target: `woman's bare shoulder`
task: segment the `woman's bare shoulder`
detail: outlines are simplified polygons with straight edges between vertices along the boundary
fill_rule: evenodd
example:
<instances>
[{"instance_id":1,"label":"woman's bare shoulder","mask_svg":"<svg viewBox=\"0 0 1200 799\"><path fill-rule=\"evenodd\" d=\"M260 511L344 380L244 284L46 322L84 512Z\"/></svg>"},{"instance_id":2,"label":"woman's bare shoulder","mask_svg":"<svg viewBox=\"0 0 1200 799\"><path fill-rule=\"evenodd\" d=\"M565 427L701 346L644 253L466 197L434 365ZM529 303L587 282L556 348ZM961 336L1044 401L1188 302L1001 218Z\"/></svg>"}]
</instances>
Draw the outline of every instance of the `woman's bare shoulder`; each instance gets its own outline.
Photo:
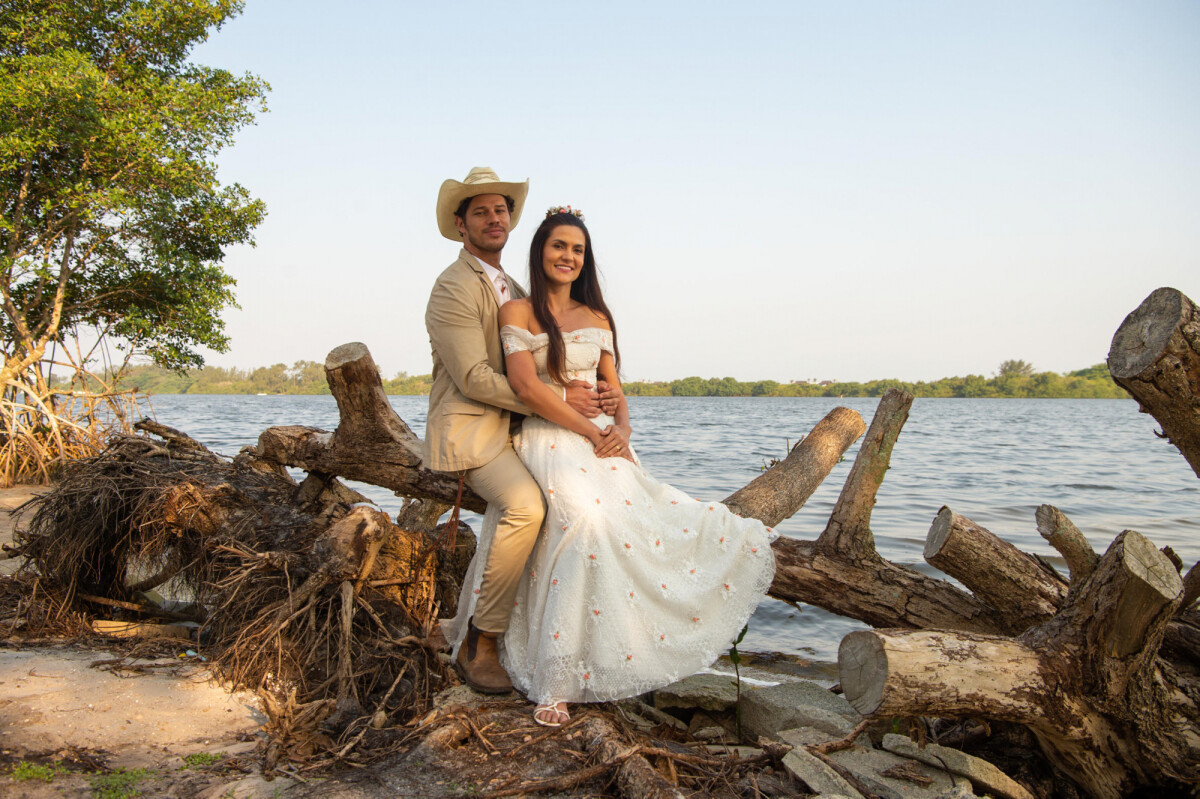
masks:
<instances>
[{"instance_id":1,"label":"woman's bare shoulder","mask_svg":"<svg viewBox=\"0 0 1200 799\"><path fill-rule=\"evenodd\" d=\"M513 325L529 330L529 322L532 317L532 307L527 299L513 299L500 306L499 321L501 325Z\"/></svg>"}]
</instances>

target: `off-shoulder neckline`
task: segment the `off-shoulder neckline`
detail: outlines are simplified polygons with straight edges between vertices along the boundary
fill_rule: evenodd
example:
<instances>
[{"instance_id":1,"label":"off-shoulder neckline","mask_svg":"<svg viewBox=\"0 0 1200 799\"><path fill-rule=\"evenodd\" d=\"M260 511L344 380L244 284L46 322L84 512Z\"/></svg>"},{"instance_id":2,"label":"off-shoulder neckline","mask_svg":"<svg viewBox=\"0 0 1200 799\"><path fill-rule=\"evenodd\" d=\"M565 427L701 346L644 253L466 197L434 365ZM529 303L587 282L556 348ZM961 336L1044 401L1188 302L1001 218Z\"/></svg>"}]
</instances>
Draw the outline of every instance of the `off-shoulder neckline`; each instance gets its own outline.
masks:
<instances>
[{"instance_id":1,"label":"off-shoulder neckline","mask_svg":"<svg viewBox=\"0 0 1200 799\"><path fill-rule=\"evenodd\" d=\"M603 333L607 333L611 335L611 330L595 326L588 326L560 332L561 336L589 330L595 330ZM522 331L534 337L543 336L549 336L546 331L536 334L526 329L516 325L505 325L502 327L507 327Z\"/></svg>"}]
</instances>

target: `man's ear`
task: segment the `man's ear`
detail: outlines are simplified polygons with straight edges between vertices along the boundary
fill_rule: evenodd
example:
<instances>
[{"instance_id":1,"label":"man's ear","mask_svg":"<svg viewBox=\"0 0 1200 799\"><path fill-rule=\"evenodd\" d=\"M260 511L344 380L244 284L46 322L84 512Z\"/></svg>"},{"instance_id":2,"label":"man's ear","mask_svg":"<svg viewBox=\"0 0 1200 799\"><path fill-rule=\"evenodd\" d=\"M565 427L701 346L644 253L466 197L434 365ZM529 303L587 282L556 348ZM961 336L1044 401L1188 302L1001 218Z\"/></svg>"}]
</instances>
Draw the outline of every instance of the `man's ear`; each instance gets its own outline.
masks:
<instances>
[{"instance_id":1,"label":"man's ear","mask_svg":"<svg viewBox=\"0 0 1200 799\"><path fill-rule=\"evenodd\" d=\"M460 238L465 238L465 224L462 218L456 215L454 218L455 225L460 235Z\"/></svg>"}]
</instances>

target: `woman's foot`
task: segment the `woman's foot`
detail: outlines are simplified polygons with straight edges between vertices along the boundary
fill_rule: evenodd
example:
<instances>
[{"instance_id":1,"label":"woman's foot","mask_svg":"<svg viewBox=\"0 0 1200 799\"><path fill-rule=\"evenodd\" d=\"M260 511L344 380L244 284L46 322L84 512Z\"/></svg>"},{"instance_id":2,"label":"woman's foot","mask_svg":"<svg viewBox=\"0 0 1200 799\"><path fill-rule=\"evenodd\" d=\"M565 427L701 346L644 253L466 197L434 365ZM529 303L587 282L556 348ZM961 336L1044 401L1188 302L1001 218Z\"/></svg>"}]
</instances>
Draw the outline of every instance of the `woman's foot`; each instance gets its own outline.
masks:
<instances>
[{"instance_id":1,"label":"woman's foot","mask_svg":"<svg viewBox=\"0 0 1200 799\"><path fill-rule=\"evenodd\" d=\"M537 705L533 712L533 719L537 724L548 727L560 727L570 722L570 718L567 708L567 703L563 701L558 703L553 702Z\"/></svg>"}]
</instances>

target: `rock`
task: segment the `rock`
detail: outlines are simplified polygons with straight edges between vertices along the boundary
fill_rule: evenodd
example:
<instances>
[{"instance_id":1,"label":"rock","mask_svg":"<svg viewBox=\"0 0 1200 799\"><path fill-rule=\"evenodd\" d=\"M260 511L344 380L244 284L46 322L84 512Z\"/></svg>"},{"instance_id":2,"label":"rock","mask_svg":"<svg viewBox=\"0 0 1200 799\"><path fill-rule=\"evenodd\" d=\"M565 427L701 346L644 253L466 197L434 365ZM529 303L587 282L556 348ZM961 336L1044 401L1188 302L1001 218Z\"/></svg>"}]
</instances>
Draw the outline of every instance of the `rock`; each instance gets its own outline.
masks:
<instances>
[{"instance_id":1,"label":"rock","mask_svg":"<svg viewBox=\"0 0 1200 799\"><path fill-rule=\"evenodd\" d=\"M693 735L697 735L699 730L713 727L720 729L724 738L736 742L738 735L736 718L734 712L720 713L711 713L701 710L697 710L693 713L687 728Z\"/></svg>"},{"instance_id":2,"label":"rock","mask_svg":"<svg viewBox=\"0 0 1200 799\"><path fill-rule=\"evenodd\" d=\"M276 777L269 781L261 775L254 775L233 781L208 787L196 795L196 799L257 799L261 797L282 796L294 783L291 779Z\"/></svg>"},{"instance_id":3,"label":"rock","mask_svg":"<svg viewBox=\"0 0 1200 799\"><path fill-rule=\"evenodd\" d=\"M735 681L727 676L711 674L694 675L655 691L654 706L660 710L671 708L700 709L716 712L726 711L735 708L737 701L737 690ZM747 694L743 690L743 702Z\"/></svg>"},{"instance_id":4,"label":"rock","mask_svg":"<svg viewBox=\"0 0 1200 799\"><path fill-rule=\"evenodd\" d=\"M793 776L805 784L809 790L818 795L840 795L854 799L863 799L865 798L835 771L822 761L802 748L796 748L784 756L782 763Z\"/></svg>"},{"instance_id":5,"label":"rock","mask_svg":"<svg viewBox=\"0 0 1200 799\"><path fill-rule=\"evenodd\" d=\"M843 739L843 735L834 735L813 727L799 727L777 732L773 737L793 747L800 747L825 743ZM865 746L869 744L869 740L861 736L857 741Z\"/></svg>"},{"instance_id":6,"label":"rock","mask_svg":"<svg viewBox=\"0 0 1200 799\"><path fill-rule=\"evenodd\" d=\"M884 737L883 748L893 753L944 769L949 772L967 778L978 789L1006 799L1033 799L1032 793L989 762L952 748L930 743L923 749L907 737L889 733Z\"/></svg>"},{"instance_id":7,"label":"rock","mask_svg":"<svg viewBox=\"0 0 1200 799\"><path fill-rule=\"evenodd\" d=\"M913 761L891 753L857 745L843 750L829 753L827 757L862 781L872 792L885 799L932 799L942 792L954 787L954 781L945 771L922 764L917 773L931 781L926 786L909 780L885 776L881 773Z\"/></svg>"},{"instance_id":8,"label":"rock","mask_svg":"<svg viewBox=\"0 0 1200 799\"><path fill-rule=\"evenodd\" d=\"M460 684L443 690L433 696L432 701L434 709L440 710L457 705L462 705L468 708L474 708L487 701L488 697L475 691L465 684Z\"/></svg>"},{"instance_id":9,"label":"rock","mask_svg":"<svg viewBox=\"0 0 1200 799\"><path fill-rule=\"evenodd\" d=\"M802 681L761 688L742 693L742 719L743 729L749 739L755 740L760 736L775 736L780 730L802 727L811 727L822 731L838 739L850 733L861 718L846 700L811 682Z\"/></svg>"},{"instance_id":10,"label":"rock","mask_svg":"<svg viewBox=\"0 0 1200 799\"><path fill-rule=\"evenodd\" d=\"M976 799L976 795L969 787L962 785L957 785L941 793L934 799Z\"/></svg>"}]
</instances>

